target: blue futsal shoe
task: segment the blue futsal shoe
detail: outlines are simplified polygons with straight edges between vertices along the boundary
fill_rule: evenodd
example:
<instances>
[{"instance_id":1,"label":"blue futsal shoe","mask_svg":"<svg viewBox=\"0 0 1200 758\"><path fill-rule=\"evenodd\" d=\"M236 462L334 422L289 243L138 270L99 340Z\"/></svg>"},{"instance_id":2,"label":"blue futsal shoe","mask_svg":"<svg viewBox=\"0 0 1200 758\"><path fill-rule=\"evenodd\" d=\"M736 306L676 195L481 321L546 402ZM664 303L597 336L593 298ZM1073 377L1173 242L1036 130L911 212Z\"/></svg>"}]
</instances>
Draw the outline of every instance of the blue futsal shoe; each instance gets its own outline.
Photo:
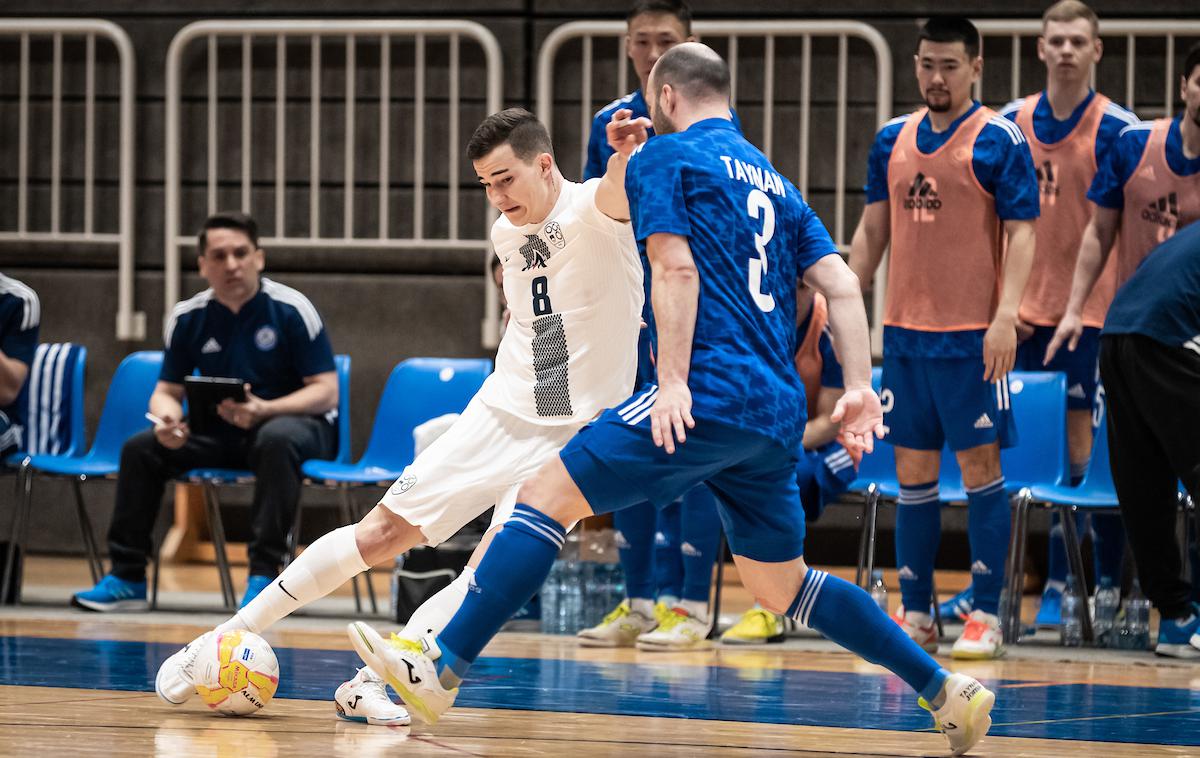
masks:
<instances>
[{"instance_id":1,"label":"blue futsal shoe","mask_svg":"<svg viewBox=\"0 0 1200 758\"><path fill-rule=\"evenodd\" d=\"M120 579L111 573L102 578L93 589L75 594L71 601L72 605L82 609L101 612L116 611L139 611L148 609L146 582L131 582Z\"/></svg>"},{"instance_id":2,"label":"blue futsal shoe","mask_svg":"<svg viewBox=\"0 0 1200 758\"><path fill-rule=\"evenodd\" d=\"M965 621L973 610L973 585L968 585L964 590L939 604L939 616L944 620L955 618Z\"/></svg>"},{"instance_id":3,"label":"blue futsal shoe","mask_svg":"<svg viewBox=\"0 0 1200 758\"><path fill-rule=\"evenodd\" d=\"M1039 628L1059 628L1062 623L1062 591L1053 587L1047 587L1043 593L1040 606L1035 619L1035 625Z\"/></svg>"},{"instance_id":4,"label":"blue futsal shoe","mask_svg":"<svg viewBox=\"0 0 1200 758\"><path fill-rule=\"evenodd\" d=\"M245 592L239 605L239 609L243 608L247 605L271 583L274 578L263 575L250 575L247 580L247 584Z\"/></svg>"},{"instance_id":5,"label":"blue futsal shoe","mask_svg":"<svg viewBox=\"0 0 1200 758\"><path fill-rule=\"evenodd\" d=\"M1200 658L1200 625L1200 607L1194 602L1191 607L1191 614L1186 618L1160 621L1158 640L1155 649L1155 653L1160 656L1189 659Z\"/></svg>"}]
</instances>

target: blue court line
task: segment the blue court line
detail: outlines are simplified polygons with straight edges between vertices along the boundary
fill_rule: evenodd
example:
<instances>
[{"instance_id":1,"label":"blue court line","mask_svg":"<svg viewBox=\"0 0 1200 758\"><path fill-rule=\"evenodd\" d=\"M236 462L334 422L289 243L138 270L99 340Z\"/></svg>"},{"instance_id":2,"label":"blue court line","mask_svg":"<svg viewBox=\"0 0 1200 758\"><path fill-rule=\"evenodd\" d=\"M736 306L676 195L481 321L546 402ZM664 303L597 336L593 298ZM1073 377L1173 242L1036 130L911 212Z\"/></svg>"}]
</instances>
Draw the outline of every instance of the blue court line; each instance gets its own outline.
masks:
<instances>
[{"instance_id":1,"label":"blue court line","mask_svg":"<svg viewBox=\"0 0 1200 758\"><path fill-rule=\"evenodd\" d=\"M891 676L843 672L591 662L558 659L482 658L471 671L456 704L467 707L683 718L833 727L921 731L930 729L931 717L916 705L916 698L900 680ZM1070 683L1031 688L1001 689L992 716L995 724L991 733L1002 736L1173 745L1200 745L1200 690ZM0 685L61 687L150 692L158 664L177 649L176 645L128 641L1 637L0 642ZM361 664L351 651L276 647L282 673L278 697L317 700L331 698L333 689ZM1003 680L984 683L994 685L1019 682Z\"/></svg>"}]
</instances>

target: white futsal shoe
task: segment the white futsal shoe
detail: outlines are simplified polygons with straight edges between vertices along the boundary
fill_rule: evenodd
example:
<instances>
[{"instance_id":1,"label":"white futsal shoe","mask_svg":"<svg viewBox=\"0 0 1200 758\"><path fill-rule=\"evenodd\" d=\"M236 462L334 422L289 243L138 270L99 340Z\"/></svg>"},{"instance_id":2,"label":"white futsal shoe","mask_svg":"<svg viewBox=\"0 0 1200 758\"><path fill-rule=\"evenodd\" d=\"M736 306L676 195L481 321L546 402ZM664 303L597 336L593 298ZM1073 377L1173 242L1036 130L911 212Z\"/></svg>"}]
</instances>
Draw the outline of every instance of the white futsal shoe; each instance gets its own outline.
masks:
<instances>
[{"instance_id":1,"label":"white futsal shoe","mask_svg":"<svg viewBox=\"0 0 1200 758\"><path fill-rule=\"evenodd\" d=\"M988 660L1000 657L1005 651L999 618L995 615L976 609L969 614L961 635L952 648L951 655L954 659Z\"/></svg>"},{"instance_id":2,"label":"white futsal shoe","mask_svg":"<svg viewBox=\"0 0 1200 758\"><path fill-rule=\"evenodd\" d=\"M626 598L596 626L578 631L577 636L580 645L586 647L633 647L640 636L655 629L659 621L632 610L630 601Z\"/></svg>"},{"instance_id":3,"label":"white futsal shoe","mask_svg":"<svg viewBox=\"0 0 1200 758\"><path fill-rule=\"evenodd\" d=\"M892 618L911 639L926 652L931 655L936 654L939 646L939 638L935 621L930 615L914 611L906 611L902 605L897 608Z\"/></svg>"},{"instance_id":4,"label":"white futsal shoe","mask_svg":"<svg viewBox=\"0 0 1200 758\"><path fill-rule=\"evenodd\" d=\"M194 681L194 671L197 654L214 631L209 631L201 635L164 661L157 672L155 683L155 691L160 699L171 705L181 705L191 698L196 692Z\"/></svg>"},{"instance_id":5,"label":"white futsal shoe","mask_svg":"<svg viewBox=\"0 0 1200 758\"><path fill-rule=\"evenodd\" d=\"M933 715L936 728L948 739L953 757L962 755L979 742L986 734L992 723L990 713L995 701L995 695L973 678L962 674L955 673L949 675L944 685L946 700L942 707L936 710L923 698L919 698L919 704Z\"/></svg>"},{"instance_id":6,"label":"white futsal shoe","mask_svg":"<svg viewBox=\"0 0 1200 758\"><path fill-rule=\"evenodd\" d=\"M453 703L458 693L457 687L448 690L442 686L434 662L441 654L434 640L428 637L418 641L406 640L394 635L385 640L367 624L353 621L348 627L348 633L356 651L365 664L385 679L401 697L414 717L425 724L433 725Z\"/></svg>"},{"instance_id":7,"label":"white futsal shoe","mask_svg":"<svg viewBox=\"0 0 1200 758\"><path fill-rule=\"evenodd\" d=\"M391 700L386 691L386 685L383 679L368 667L364 667L359 670L354 678L341 684L335 692L334 700L337 717L344 720L380 726L402 726L410 724L411 719L407 710Z\"/></svg>"},{"instance_id":8,"label":"white futsal shoe","mask_svg":"<svg viewBox=\"0 0 1200 758\"><path fill-rule=\"evenodd\" d=\"M702 620L689 614L686 610L676 607L663 619L656 629L638 636L636 645L639 650L654 652L671 652L704 649L710 647L707 638L711 628L711 622Z\"/></svg>"}]
</instances>

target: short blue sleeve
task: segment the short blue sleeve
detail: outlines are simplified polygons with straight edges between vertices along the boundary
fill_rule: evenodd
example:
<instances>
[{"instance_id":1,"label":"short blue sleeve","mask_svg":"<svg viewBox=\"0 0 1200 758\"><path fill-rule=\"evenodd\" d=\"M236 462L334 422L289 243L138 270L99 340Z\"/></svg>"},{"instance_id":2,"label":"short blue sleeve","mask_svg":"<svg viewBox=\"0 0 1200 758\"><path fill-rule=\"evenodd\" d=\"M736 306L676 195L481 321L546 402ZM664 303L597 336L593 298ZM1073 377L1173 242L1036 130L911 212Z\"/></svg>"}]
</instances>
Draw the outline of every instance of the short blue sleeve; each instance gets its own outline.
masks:
<instances>
[{"instance_id":1,"label":"short blue sleeve","mask_svg":"<svg viewBox=\"0 0 1200 758\"><path fill-rule=\"evenodd\" d=\"M1101 166L1117 139L1121 131L1127 127L1139 123L1137 116L1130 111L1114 103L1109 103L1103 116L1096 134L1095 153L1097 167Z\"/></svg>"},{"instance_id":2,"label":"short blue sleeve","mask_svg":"<svg viewBox=\"0 0 1200 758\"><path fill-rule=\"evenodd\" d=\"M867 183L865 188L868 204L889 199L888 178L888 163L896 141L907 116L888 122L877 134L870 151L868 159Z\"/></svg>"},{"instance_id":3,"label":"short blue sleeve","mask_svg":"<svg viewBox=\"0 0 1200 758\"><path fill-rule=\"evenodd\" d=\"M994 120L987 124L976 139L972 164L976 176L984 190L994 196L997 216L1003 221L1036 219L1040 214L1039 187L1030 149L1019 129L1005 118L1003 127Z\"/></svg>"},{"instance_id":4,"label":"short blue sleeve","mask_svg":"<svg viewBox=\"0 0 1200 758\"><path fill-rule=\"evenodd\" d=\"M1113 210L1121 210L1124 206L1124 186L1140 161L1150 134L1149 128L1128 127L1123 130L1107 152L1099 166L1087 195L1088 199L1101 207Z\"/></svg>"},{"instance_id":5,"label":"short blue sleeve","mask_svg":"<svg viewBox=\"0 0 1200 758\"><path fill-rule=\"evenodd\" d=\"M191 374L196 365L193 359L194 323L193 319L185 317L178 318L174 326L166 336L167 340L164 347L164 356L159 380L170 383L183 384L185 377Z\"/></svg>"},{"instance_id":6,"label":"short blue sleeve","mask_svg":"<svg viewBox=\"0 0 1200 758\"><path fill-rule=\"evenodd\" d=\"M606 129L608 119L605 111L601 111L593 118L587 152L587 160L583 173L583 181L603 176L605 172L608 159L615 151L608 145Z\"/></svg>"},{"instance_id":7,"label":"short blue sleeve","mask_svg":"<svg viewBox=\"0 0 1200 758\"><path fill-rule=\"evenodd\" d=\"M6 297L3 319L3 323L0 327L3 331L0 337L0 350L9 358L21 361L28 366L32 365L37 346L39 327L36 302L29 302L19 297Z\"/></svg>"},{"instance_id":8,"label":"short blue sleeve","mask_svg":"<svg viewBox=\"0 0 1200 758\"><path fill-rule=\"evenodd\" d=\"M802 279L806 270L820 259L831 254L837 254L837 248L825 226L814 210L803 201L799 200L801 207L800 221L797 242L797 276ZM797 190L796 197L800 198Z\"/></svg>"},{"instance_id":9,"label":"short blue sleeve","mask_svg":"<svg viewBox=\"0 0 1200 758\"><path fill-rule=\"evenodd\" d=\"M822 367L820 381L822 388L844 389L843 373L830 337L827 325L819 339L818 348L822 358Z\"/></svg>"},{"instance_id":10,"label":"short blue sleeve","mask_svg":"<svg viewBox=\"0 0 1200 758\"><path fill-rule=\"evenodd\" d=\"M683 189L683 171L686 166L686 160L672 136L651 138L633 154L626 171L626 190L630 205L631 219L636 240L644 240L656 233L666 233L689 236L691 231Z\"/></svg>"},{"instance_id":11,"label":"short blue sleeve","mask_svg":"<svg viewBox=\"0 0 1200 758\"><path fill-rule=\"evenodd\" d=\"M319 332L310 338L308 328L298 311L291 309L286 326L293 367L300 377L310 377L320 373L335 371L335 365L330 341L325 326L321 323Z\"/></svg>"}]
</instances>

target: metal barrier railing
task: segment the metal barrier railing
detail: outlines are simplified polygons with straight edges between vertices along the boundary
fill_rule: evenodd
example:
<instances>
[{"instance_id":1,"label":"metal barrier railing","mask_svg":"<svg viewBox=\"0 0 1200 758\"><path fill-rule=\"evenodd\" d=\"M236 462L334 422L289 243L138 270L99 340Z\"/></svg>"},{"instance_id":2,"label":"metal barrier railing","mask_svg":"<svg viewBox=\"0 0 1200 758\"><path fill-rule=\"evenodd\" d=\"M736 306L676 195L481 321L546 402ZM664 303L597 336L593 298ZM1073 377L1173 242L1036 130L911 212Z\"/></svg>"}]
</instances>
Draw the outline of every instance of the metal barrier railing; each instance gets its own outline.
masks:
<instances>
[{"instance_id":1,"label":"metal barrier railing","mask_svg":"<svg viewBox=\"0 0 1200 758\"><path fill-rule=\"evenodd\" d=\"M218 39L233 38L241 40L240 209L252 213L253 168L250 151L255 142L252 127L253 49L257 38L275 42L274 234L260 238L261 245L288 248L333 248L369 250L413 249L478 250L492 252L488 232L494 213L485 211L486 224L478 238L459 238L461 140L459 130L462 38L476 42L482 50L486 65L486 107L489 114L502 108L501 51L496 39L484 26L468 21L417 20L391 21L297 20L201 21L184 27L171 42L166 67L165 306L168 311L180 297L180 248L195 238L181 229L181 85L184 51L194 40L207 39L206 197L208 213L217 210L218 174ZM412 224L412 236L397 237L390 234L389 172L392 92L392 39L409 37L414 43ZM288 38L310 39L308 236L290 236L286 233L287 97L286 87ZM449 114L441 126L448 131L448 237L427 238L424 225L426 203L425 144L427 44L429 37L449 40L447 98ZM378 233L368 237L354 235L356 142L358 133L356 80L358 42L366 37L379 41L378 145ZM330 140L321 130L322 42L332 37L345 43L343 209L342 236L328 236L321 233L321 160ZM485 264L486 306L481 338L485 346L494 346L498 333L498 299Z\"/></svg>"},{"instance_id":2,"label":"metal barrier railing","mask_svg":"<svg viewBox=\"0 0 1200 758\"><path fill-rule=\"evenodd\" d=\"M1175 75L1176 59L1176 39L1182 37L1200 37L1200 20L1192 19L1154 20L1100 19L1101 38L1110 40L1124 38L1125 46L1123 62L1125 73L1124 106L1130 110L1138 109L1136 72L1137 40L1145 38L1162 38L1164 42L1164 75L1162 108L1142 106L1141 117L1158 117L1172 115L1179 85ZM1021 40L1040 36L1043 27L1041 20L994 20L976 21L986 48L988 38L1010 38L1010 99L1016 99L1029 93L1021 90L1022 53ZM1117 55L1115 48L1108 48L1098 66L1108 66ZM976 98L982 95L982 81L976 84ZM1093 69L1092 78L1095 84L1096 73Z\"/></svg>"},{"instance_id":3,"label":"metal barrier railing","mask_svg":"<svg viewBox=\"0 0 1200 758\"><path fill-rule=\"evenodd\" d=\"M848 122L849 40L856 39L867 42L875 57L875 122L869 125L870 133L892 116L892 56L883 36L871 26L853 21L764 20L760 21L694 21L693 34L704 39L728 38L726 54L733 80L732 105L736 108L740 40L755 38L763 40L762 139L759 146L770 159L778 144L775 134L775 109L782 87L777 86L776 69L782 58L777 55L776 41L789 38L801 40L799 82L788 82L787 94L799 93L799 148L797 166L775 166L791 177L806 197L810 186L812 134L811 121L813 80L814 73L812 39L833 38L837 40L835 135L835 165L832 179L834 212L832 234L843 251L848 247L846 215ZM567 41L581 38L583 51L579 124L582 137L581 154L585 157L587 137L595 111L593 94L594 60L593 39L617 39L617 60L605 63L616 69L618 92L610 93L613 98L627 93L628 63L625 51L626 23L618 21L583 21L564 24L548 35L538 54L537 103L539 119L553 132L556 56ZM878 350L881 340L882 296L873 303L873 342ZM876 292L881 294L887 271L884 265L878 274Z\"/></svg>"},{"instance_id":4,"label":"metal barrier railing","mask_svg":"<svg viewBox=\"0 0 1200 758\"><path fill-rule=\"evenodd\" d=\"M0 243L74 243L116 245L118 256L118 306L115 337L120 340L139 340L145 338L145 314L134 311L134 142L135 60L133 47L127 34L112 22L95 19L64 19L0 18L0 36L19 37L18 69L17 204L14 229L0 229ZM96 205L97 130L96 125L96 38L108 40L116 48L119 64L119 124L117 129L118 185L116 232L97 232ZM52 48L48 228L31 229L30 196L30 89L31 47L35 38L49 37ZM64 230L63 194L64 174L64 82L63 43L65 37L83 37L85 45L84 62L82 146L83 197L81 229Z\"/></svg>"}]
</instances>

